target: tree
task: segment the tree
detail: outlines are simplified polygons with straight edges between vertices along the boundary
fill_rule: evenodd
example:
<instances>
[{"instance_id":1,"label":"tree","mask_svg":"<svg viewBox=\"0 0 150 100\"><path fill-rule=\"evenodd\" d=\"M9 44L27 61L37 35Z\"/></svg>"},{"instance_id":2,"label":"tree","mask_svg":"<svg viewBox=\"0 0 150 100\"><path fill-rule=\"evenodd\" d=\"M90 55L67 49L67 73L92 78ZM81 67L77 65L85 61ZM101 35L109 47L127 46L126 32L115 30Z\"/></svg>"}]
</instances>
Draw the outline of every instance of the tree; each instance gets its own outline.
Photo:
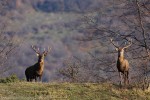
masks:
<instances>
[{"instance_id":1,"label":"tree","mask_svg":"<svg viewBox=\"0 0 150 100\"><path fill-rule=\"evenodd\" d=\"M9 1L10 0L1 0L0 3L0 23L1 21L0 28L0 67L1 65L0 70L1 70L0 73L1 74L11 68L7 66L4 65L9 63L8 62L8 61L10 57L13 52L19 45L20 40L15 36L14 37L13 32L9 32L7 29L7 25L8 26L10 22L9 22L10 20L9 19L11 18L11 14L13 13L9 12L7 11L9 11L11 7Z\"/></svg>"}]
</instances>

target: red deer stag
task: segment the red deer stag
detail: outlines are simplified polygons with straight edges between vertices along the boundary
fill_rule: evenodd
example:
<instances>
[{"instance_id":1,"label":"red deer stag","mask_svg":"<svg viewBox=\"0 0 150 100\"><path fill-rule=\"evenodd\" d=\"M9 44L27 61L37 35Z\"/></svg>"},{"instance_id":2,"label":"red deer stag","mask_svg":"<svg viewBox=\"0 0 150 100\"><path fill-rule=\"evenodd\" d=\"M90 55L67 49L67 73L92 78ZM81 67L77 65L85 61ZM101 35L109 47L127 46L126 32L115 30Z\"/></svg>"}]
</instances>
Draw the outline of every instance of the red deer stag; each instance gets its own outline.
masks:
<instances>
[{"instance_id":1,"label":"red deer stag","mask_svg":"<svg viewBox=\"0 0 150 100\"><path fill-rule=\"evenodd\" d=\"M38 77L39 77L40 82L41 80L44 68L44 58L48 53L49 51L50 53L50 49L49 46L47 52L44 48L44 52L42 53L41 54L38 47L38 49L34 46L33 45L31 46L32 48L36 53L38 57L38 62L31 66L26 69L25 72L26 78L29 83L30 80L30 82L35 79L36 82Z\"/></svg>"},{"instance_id":2,"label":"red deer stag","mask_svg":"<svg viewBox=\"0 0 150 100\"><path fill-rule=\"evenodd\" d=\"M127 61L124 57L124 50L130 46L131 46L132 42L132 40L130 40L129 44L123 47L116 46L113 41L113 39L111 39L111 43L116 47L116 49L118 52L117 67L119 73L120 81L120 85L122 85L122 82L124 78L124 83L125 85L129 84L129 78L128 80L129 70L129 66L128 59Z\"/></svg>"}]
</instances>

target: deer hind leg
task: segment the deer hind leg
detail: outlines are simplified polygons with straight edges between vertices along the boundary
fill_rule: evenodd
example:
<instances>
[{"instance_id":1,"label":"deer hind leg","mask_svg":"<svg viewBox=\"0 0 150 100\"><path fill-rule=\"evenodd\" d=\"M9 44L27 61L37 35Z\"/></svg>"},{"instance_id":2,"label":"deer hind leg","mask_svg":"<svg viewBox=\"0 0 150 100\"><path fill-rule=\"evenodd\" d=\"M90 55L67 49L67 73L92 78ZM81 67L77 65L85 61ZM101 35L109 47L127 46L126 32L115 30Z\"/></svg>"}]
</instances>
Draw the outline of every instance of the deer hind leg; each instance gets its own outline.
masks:
<instances>
[{"instance_id":1,"label":"deer hind leg","mask_svg":"<svg viewBox=\"0 0 150 100\"><path fill-rule=\"evenodd\" d=\"M128 85L129 83L129 71L127 71L126 74L126 79Z\"/></svg>"},{"instance_id":2,"label":"deer hind leg","mask_svg":"<svg viewBox=\"0 0 150 100\"><path fill-rule=\"evenodd\" d=\"M27 82L29 82L29 77L27 75L26 78Z\"/></svg>"},{"instance_id":3,"label":"deer hind leg","mask_svg":"<svg viewBox=\"0 0 150 100\"><path fill-rule=\"evenodd\" d=\"M29 75L27 78L28 83L29 82L31 82L31 77Z\"/></svg>"},{"instance_id":4,"label":"deer hind leg","mask_svg":"<svg viewBox=\"0 0 150 100\"><path fill-rule=\"evenodd\" d=\"M127 81L126 72L124 72L124 84L126 87Z\"/></svg>"},{"instance_id":5,"label":"deer hind leg","mask_svg":"<svg viewBox=\"0 0 150 100\"><path fill-rule=\"evenodd\" d=\"M124 74L124 81L125 85L128 85L129 83L128 75L129 73L127 70Z\"/></svg>"},{"instance_id":6,"label":"deer hind leg","mask_svg":"<svg viewBox=\"0 0 150 100\"><path fill-rule=\"evenodd\" d=\"M26 79L28 83L30 80L28 77L27 79Z\"/></svg>"}]
</instances>

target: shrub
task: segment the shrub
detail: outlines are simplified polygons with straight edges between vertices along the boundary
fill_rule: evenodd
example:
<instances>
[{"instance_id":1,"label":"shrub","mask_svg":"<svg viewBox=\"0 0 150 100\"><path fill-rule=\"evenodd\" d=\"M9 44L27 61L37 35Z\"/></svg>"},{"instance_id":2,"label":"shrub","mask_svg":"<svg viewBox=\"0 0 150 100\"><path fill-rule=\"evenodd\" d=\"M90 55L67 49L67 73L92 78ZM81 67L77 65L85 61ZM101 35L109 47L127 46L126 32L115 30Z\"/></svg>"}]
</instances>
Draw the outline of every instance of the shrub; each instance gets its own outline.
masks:
<instances>
[{"instance_id":1,"label":"shrub","mask_svg":"<svg viewBox=\"0 0 150 100\"><path fill-rule=\"evenodd\" d=\"M0 79L0 83L7 83L18 82L19 81L18 77L14 74L8 77L4 78L2 78Z\"/></svg>"}]
</instances>

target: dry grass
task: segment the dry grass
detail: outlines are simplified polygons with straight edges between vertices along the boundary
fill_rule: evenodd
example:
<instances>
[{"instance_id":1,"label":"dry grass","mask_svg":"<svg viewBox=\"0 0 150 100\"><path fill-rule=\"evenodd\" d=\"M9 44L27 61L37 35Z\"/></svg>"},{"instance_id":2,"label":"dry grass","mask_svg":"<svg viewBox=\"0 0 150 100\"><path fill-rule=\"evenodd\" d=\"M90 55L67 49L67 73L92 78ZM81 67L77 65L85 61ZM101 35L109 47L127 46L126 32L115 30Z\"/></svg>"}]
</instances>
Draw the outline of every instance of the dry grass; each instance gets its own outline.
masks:
<instances>
[{"instance_id":1,"label":"dry grass","mask_svg":"<svg viewBox=\"0 0 150 100\"><path fill-rule=\"evenodd\" d=\"M0 83L0 100L150 100L150 92L148 91L143 91L139 89L120 89L118 86L107 83L102 84L90 83L82 83L84 84L76 83L38 83L32 82L34 83L22 82L18 82L14 83Z\"/></svg>"}]
</instances>

